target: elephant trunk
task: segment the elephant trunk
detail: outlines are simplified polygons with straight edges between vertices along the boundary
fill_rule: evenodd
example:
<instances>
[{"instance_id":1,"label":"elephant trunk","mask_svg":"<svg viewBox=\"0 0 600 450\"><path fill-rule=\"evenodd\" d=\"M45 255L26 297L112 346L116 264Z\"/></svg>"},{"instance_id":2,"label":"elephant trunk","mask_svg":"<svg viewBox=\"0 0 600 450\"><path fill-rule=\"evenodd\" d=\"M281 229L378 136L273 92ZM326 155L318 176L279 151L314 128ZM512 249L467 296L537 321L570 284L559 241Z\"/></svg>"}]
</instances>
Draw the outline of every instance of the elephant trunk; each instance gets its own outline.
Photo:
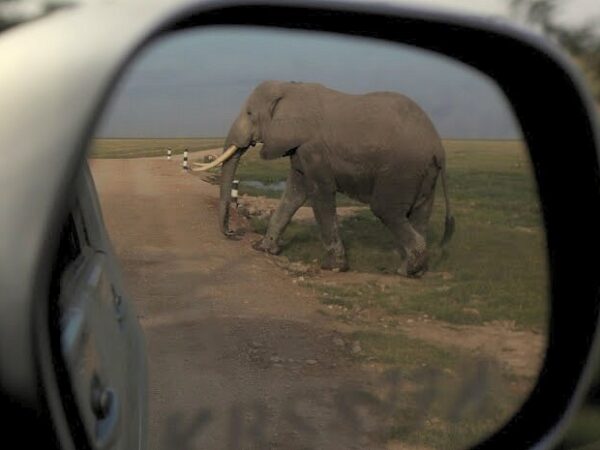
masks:
<instances>
[{"instance_id":1,"label":"elephant trunk","mask_svg":"<svg viewBox=\"0 0 600 450\"><path fill-rule=\"evenodd\" d=\"M229 237L235 234L229 230L229 210L231 199L231 192L233 183L240 158L253 143L253 127L246 113L246 109L244 106L230 129L224 145L224 153L228 153L229 149L238 148L228 159L223 162L221 169L220 197L219 206L219 222L221 231L224 235Z\"/></svg>"},{"instance_id":2,"label":"elephant trunk","mask_svg":"<svg viewBox=\"0 0 600 450\"><path fill-rule=\"evenodd\" d=\"M244 153L245 149L238 149L229 159L224 162L221 168L220 198L219 203L219 221L221 232L226 236L230 236L234 233L229 228L229 211L231 199L231 194L233 182L241 155ZM229 147L228 143L226 143L225 148Z\"/></svg>"}]
</instances>

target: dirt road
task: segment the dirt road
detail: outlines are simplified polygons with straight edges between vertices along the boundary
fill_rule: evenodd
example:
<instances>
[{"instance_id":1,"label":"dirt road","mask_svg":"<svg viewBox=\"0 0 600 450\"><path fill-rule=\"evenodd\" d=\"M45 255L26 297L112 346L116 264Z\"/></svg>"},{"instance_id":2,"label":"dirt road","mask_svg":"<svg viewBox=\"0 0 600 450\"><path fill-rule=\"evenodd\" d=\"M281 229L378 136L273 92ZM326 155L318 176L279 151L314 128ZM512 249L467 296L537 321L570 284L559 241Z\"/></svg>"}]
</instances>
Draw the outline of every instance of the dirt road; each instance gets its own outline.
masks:
<instances>
[{"instance_id":1,"label":"dirt road","mask_svg":"<svg viewBox=\"0 0 600 450\"><path fill-rule=\"evenodd\" d=\"M251 250L249 234L242 242L225 240L220 234L216 222L216 203L218 188L183 172L177 160L149 159L91 160L90 164L99 193L106 224L121 262L125 280L145 331L149 356L150 388L150 448L157 449L229 448L278 448L293 449L316 448L389 448L378 436L385 425L366 394L381 391L379 374L372 364L353 357L351 346L339 345L347 340L348 328L321 313L321 307L312 290L295 282L268 257ZM531 335L515 339L529 347L540 344L533 343ZM394 448L414 449L418 447L398 443ZM498 340L509 342L501 332ZM534 370L537 363L533 361L528 370ZM531 351L518 360L530 358ZM454 338L448 335L439 340Z\"/></svg>"},{"instance_id":2,"label":"dirt road","mask_svg":"<svg viewBox=\"0 0 600 450\"><path fill-rule=\"evenodd\" d=\"M341 423L333 399L339 387L366 382L362 371L335 346L333 325L318 314L316 301L308 290L293 285L287 276L262 255L237 242L223 239L215 225L216 187L184 174L174 161L169 164L160 159L92 160L91 166L100 196L106 224L121 262L128 288L135 302L146 336L149 355L150 387L150 448L364 448L368 438L356 435L351 424Z\"/></svg>"}]
</instances>

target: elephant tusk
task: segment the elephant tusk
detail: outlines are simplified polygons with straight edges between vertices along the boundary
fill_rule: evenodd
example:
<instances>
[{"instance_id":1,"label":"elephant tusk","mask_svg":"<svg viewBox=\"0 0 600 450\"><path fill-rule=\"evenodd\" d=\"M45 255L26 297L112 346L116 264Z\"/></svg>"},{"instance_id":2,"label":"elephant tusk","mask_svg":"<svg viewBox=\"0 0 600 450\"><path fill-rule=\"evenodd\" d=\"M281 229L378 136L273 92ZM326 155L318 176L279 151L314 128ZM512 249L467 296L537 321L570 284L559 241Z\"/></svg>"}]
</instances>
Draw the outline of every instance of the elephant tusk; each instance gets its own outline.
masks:
<instances>
[{"instance_id":1,"label":"elephant tusk","mask_svg":"<svg viewBox=\"0 0 600 450\"><path fill-rule=\"evenodd\" d=\"M200 166L191 170L194 171L205 171L215 167L222 163L228 159L237 151L237 147L235 145L231 145L228 149L217 158L213 161L209 163L203 164L194 163L194 165Z\"/></svg>"}]
</instances>

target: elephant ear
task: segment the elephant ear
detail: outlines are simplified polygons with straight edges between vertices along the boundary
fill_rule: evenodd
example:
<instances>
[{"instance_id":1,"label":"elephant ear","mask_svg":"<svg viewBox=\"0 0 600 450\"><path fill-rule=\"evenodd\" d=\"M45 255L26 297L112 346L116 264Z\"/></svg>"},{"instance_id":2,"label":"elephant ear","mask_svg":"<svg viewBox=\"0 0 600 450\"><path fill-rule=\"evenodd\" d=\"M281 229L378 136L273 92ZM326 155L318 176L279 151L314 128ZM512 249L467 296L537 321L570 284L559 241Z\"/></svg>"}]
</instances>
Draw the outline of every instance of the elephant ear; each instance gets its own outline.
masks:
<instances>
[{"instance_id":1,"label":"elephant ear","mask_svg":"<svg viewBox=\"0 0 600 450\"><path fill-rule=\"evenodd\" d=\"M273 159L285 156L288 153L301 145L308 140L310 134L308 128L311 119L307 116L306 99L303 99L297 88L293 88L283 86L279 86L276 94L270 98L270 104L268 110L268 116L263 126L263 146L260 154L263 159Z\"/></svg>"},{"instance_id":2,"label":"elephant ear","mask_svg":"<svg viewBox=\"0 0 600 450\"><path fill-rule=\"evenodd\" d=\"M269 109L269 118L272 120L279 104L283 98L283 95L279 95L272 101L270 106Z\"/></svg>"}]
</instances>

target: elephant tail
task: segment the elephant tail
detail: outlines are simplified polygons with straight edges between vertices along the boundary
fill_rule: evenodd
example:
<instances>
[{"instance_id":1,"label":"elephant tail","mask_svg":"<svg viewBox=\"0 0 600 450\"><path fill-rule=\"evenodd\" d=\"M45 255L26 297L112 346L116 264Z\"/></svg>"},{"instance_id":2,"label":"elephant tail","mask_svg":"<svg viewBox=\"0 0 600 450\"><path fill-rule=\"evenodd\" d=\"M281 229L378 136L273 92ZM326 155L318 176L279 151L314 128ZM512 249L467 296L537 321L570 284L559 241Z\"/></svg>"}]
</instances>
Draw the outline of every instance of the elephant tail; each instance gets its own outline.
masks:
<instances>
[{"instance_id":1,"label":"elephant tail","mask_svg":"<svg viewBox=\"0 0 600 450\"><path fill-rule=\"evenodd\" d=\"M448 193L446 178L446 168L444 163L440 170L442 187L444 193L446 214L445 217L444 233L440 245L443 247L449 242L455 230L455 222L454 218L451 213L450 203Z\"/></svg>"}]
</instances>

